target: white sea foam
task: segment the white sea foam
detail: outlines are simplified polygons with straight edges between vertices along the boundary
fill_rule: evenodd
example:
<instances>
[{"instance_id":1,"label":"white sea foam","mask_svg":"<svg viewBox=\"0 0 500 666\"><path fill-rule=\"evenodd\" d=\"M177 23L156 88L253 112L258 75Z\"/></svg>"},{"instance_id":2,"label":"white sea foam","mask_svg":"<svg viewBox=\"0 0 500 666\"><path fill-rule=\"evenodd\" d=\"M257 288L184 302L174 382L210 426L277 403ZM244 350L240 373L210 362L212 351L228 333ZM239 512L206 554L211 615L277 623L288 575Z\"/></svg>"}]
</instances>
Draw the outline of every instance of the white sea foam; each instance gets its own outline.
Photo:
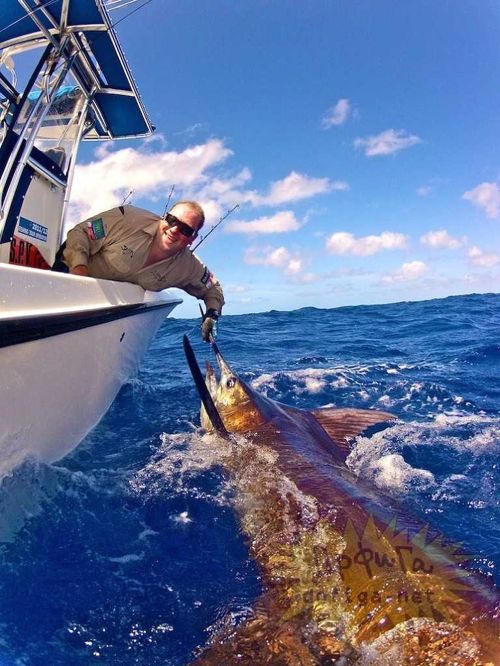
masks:
<instances>
[{"instance_id":1,"label":"white sea foam","mask_svg":"<svg viewBox=\"0 0 500 666\"><path fill-rule=\"evenodd\" d=\"M394 493L405 493L410 490L417 491L433 490L433 498L453 501L455 497L463 497L465 485L469 484L466 470L461 474L455 473L438 483L431 471L418 467L413 467L402 457L403 449L431 447L442 455L446 449L463 453L472 454L471 462L477 457L485 455L490 457L500 445L500 420L486 415L464 415L443 413L435 416L433 420L422 422L399 422L383 431L376 433L370 438L358 437L346 461L350 469L358 475L369 479L381 488ZM478 501L491 505L495 497L494 484L484 477ZM421 459L425 460L426 456L420 455Z\"/></svg>"},{"instance_id":2,"label":"white sea foam","mask_svg":"<svg viewBox=\"0 0 500 666\"><path fill-rule=\"evenodd\" d=\"M268 390L270 388L275 388L275 383L276 373L265 373L251 381L251 385L255 390L260 391Z\"/></svg>"},{"instance_id":3,"label":"white sea foam","mask_svg":"<svg viewBox=\"0 0 500 666\"><path fill-rule=\"evenodd\" d=\"M160 495L166 492L172 492L182 494L186 492L185 478L193 477L217 465L222 457L226 455L230 443L214 435L208 434L201 436L200 432L196 431L190 434L180 434L172 435L164 433L160 436L162 444L149 463L135 475L130 484L133 491L147 495ZM195 486L189 489L189 495L201 498L207 498L223 504L227 501L222 491L215 496L208 495L199 488Z\"/></svg>"},{"instance_id":4,"label":"white sea foam","mask_svg":"<svg viewBox=\"0 0 500 666\"><path fill-rule=\"evenodd\" d=\"M172 518L174 522L182 524L187 524L193 522L192 518L189 516L188 511L185 511Z\"/></svg>"},{"instance_id":5,"label":"white sea foam","mask_svg":"<svg viewBox=\"0 0 500 666\"><path fill-rule=\"evenodd\" d=\"M493 451L500 446L500 419L481 414L473 415L467 415L451 412L436 415L433 423L438 430L444 431L444 442L456 449L465 450L473 454L480 455L489 451ZM450 435L445 431L449 430L454 433L458 430L459 432L463 432L463 436Z\"/></svg>"},{"instance_id":6,"label":"white sea foam","mask_svg":"<svg viewBox=\"0 0 500 666\"><path fill-rule=\"evenodd\" d=\"M251 381L252 389L266 393L270 390L276 390L278 379L286 380L292 384L292 389L296 394L305 393L315 394L329 386L335 388L346 388L353 382L345 368L332 368L328 369L318 368L306 368L297 370L263 374Z\"/></svg>"},{"instance_id":7,"label":"white sea foam","mask_svg":"<svg viewBox=\"0 0 500 666\"><path fill-rule=\"evenodd\" d=\"M306 390L310 393L317 393L321 391L325 387L326 383L324 380L312 377L305 378L305 386Z\"/></svg>"},{"instance_id":8,"label":"white sea foam","mask_svg":"<svg viewBox=\"0 0 500 666\"><path fill-rule=\"evenodd\" d=\"M346 388L350 385L350 381L344 376L340 376L336 379L335 379L330 383L332 387L337 389Z\"/></svg>"},{"instance_id":9,"label":"white sea foam","mask_svg":"<svg viewBox=\"0 0 500 666\"><path fill-rule=\"evenodd\" d=\"M161 623L151 628L151 633L154 634L163 634L168 633L174 631L174 627L171 625L167 623Z\"/></svg>"},{"instance_id":10,"label":"white sea foam","mask_svg":"<svg viewBox=\"0 0 500 666\"><path fill-rule=\"evenodd\" d=\"M400 454L388 454L371 464L364 474L374 482L377 487L398 492L407 492L410 488L422 490L435 485L435 479L433 474L427 470L415 468L408 464Z\"/></svg>"},{"instance_id":11,"label":"white sea foam","mask_svg":"<svg viewBox=\"0 0 500 666\"><path fill-rule=\"evenodd\" d=\"M140 540L145 540L150 537L159 535L159 532L153 530L149 528L146 527L139 533L138 538Z\"/></svg>"},{"instance_id":12,"label":"white sea foam","mask_svg":"<svg viewBox=\"0 0 500 666\"><path fill-rule=\"evenodd\" d=\"M393 494L405 494L411 489L420 491L431 487L436 483L433 474L427 470L413 467L405 461L400 451L405 441L401 431L407 432L408 424L398 424L380 432L376 433L370 437L358 437L353 448L346 461L349 468L357 475L368 479L378 487Z\"/></svg>"},{"instance_id":13,"label":"white sea foam","mask_svg":"<svg viewBox=\"0 0 500 666\"><path fill-rule=\"evenodd\" d=\"M230 440L225 440L214 434L195 431L189 435L161 435L162 445L148 464L131 480L130 485L134 492L149 496L171 493L203 499L219 506L227 506L231 504L233 491L232 481L221 475L219 484L207 491L195 482L198 476L202 477L205 472L221 465L242 449L255 448L249 440L239 435L233 435ZM272 468L278 456L270 449L263 448L258 449L258 456L265 466ZM173 521L183 525L193 521L187 511L172 517Z\"/></svg>"},{"instance_id":14,"label":"white sea foam","mask_svg":"<svg viewBox=\"0 0 500 666\"><path fill-rule=\"evenodd\" d=\"M388 406L400 403L410 411L414 411L413 406L419 403L430 403L439 408L449 404L462 405L465 400L460 396L449 396L440 386L406 379L404 374L415 369L434 368L436 364L417 364L380 362L372 364L357 364L333 366L329 368L303 368L262 374L252 380L251 384L254 389L267 395L271 391L292 392L298 395L306 393L314 394L327 389L339 390L360 389L364 400L372 399ZM380 374L385 373L387 380Z\"/></svg>"},{"instance_id":15,"label":"white sea foam","mask_svg":"<svg viewBox=\"0 0 500 666\"><path fill-rule=\"evenodd\" d=\"M121 564L125 564L142 560L144 557L144 552L138 553L140 554L132 553L126 554L122 556L118 557L112 557L106 558L111 562Z\"/></svg>"}]
</instances>

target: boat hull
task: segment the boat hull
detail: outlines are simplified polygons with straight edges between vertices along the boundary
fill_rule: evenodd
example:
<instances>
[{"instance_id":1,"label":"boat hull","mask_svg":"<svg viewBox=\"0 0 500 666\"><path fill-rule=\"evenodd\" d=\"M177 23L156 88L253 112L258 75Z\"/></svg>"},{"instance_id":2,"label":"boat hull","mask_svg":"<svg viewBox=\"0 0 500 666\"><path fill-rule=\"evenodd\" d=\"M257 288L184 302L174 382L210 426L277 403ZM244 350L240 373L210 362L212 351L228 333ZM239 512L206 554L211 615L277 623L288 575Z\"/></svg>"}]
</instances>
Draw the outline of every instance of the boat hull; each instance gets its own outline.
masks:
<instances>
[{"instance_id":1,"label":"boat hull","mask_svg":"<svg viewBox=\"0 0 500 666\"><path fill-rule=\"evenodd\" d=\"M58 460L74 448L97 423L110 406L123 383L134 374L151 340L167 316L181 300L168 292L146 292L135 285L53 273L0 264L0 300L3 306L0 316L0 478L31 456L49 463Z\"/></svg>"}]
</instances>

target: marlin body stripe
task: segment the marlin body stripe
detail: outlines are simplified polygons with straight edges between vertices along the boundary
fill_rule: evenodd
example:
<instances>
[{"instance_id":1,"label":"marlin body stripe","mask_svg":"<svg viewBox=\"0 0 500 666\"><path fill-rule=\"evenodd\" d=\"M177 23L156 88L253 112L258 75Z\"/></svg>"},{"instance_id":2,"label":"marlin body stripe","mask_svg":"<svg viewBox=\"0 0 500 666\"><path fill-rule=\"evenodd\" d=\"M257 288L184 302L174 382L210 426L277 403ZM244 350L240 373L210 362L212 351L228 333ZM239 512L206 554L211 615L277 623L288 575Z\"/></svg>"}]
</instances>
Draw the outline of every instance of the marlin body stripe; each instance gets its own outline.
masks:
<instances>
[{"instance_id":1,"label":"marlin body stripe","mask_svg":"<svg viewBox=\"0 0 500 666\"><path fill-rule=\"evenodd\" d=\"M202 426L208 431L217 431L218 419L211 420L215 409L223 427L220 461L234 484L236 509L252 555L260 567L263 592L254 605L252 616L235 627L228 626L215 636L196 660L196 665L290 665L369 664L373 666L439 665L474 666L500 664L498 645L500 603L498 590L485 578L466 569L466 558L458 546L448 543L441 534L407 515L394 501L351 473L344 462L349 451L348 440L375 426L388 425L395 418L386 412L354 409L322 409L310 412L283 405L258 394L236 375L213 344L221 376L218 382L213 368L207 363L206 387L211 395L209 411L202 407ZM196 363L193 353L189 365Z\"/></svg>"}]
</instances>

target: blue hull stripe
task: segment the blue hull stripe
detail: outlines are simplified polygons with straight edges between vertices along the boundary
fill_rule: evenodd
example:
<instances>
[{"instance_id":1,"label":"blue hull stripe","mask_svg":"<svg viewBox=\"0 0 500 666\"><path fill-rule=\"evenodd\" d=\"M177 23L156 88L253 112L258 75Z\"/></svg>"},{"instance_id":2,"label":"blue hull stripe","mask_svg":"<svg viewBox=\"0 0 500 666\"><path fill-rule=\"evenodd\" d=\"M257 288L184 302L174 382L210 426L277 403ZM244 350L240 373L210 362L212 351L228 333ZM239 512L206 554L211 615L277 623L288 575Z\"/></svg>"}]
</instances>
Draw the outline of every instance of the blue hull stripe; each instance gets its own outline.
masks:
<instances>
[{"instance_id":1,"label":"blue hull stripe","mask_svg":"<svg viewBox=\"0 0 500 666\"><path fill-rule=\"evenodd\" d=\"M94 326L164 308L171 307L173 302L148 305L144 303L114 306L92 310L69 313L42 315L27 317L15 317L5 320L0 320L0 348L42 339Z\"/></svg>"}]
</instances>

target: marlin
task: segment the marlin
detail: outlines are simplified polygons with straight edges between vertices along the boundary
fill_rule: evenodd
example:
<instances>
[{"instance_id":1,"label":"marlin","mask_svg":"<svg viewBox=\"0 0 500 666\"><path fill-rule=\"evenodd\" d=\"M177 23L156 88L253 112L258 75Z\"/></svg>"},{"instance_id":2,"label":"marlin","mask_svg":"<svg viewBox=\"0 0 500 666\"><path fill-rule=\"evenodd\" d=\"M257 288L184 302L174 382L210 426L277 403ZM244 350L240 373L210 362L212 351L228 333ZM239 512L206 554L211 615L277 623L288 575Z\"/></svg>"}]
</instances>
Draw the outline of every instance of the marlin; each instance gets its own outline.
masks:
<instances>
[{"instance_id":1,"label":"marlin","mask_svg":"<svg viewBox=\"0 0 500 666\"><path fill-rule=\"evenodd\" d=\"M390 425L396 417L386 412L350 408L301 410L273 401L259 394L235 374L213 341L212 345L220 371L220 381L208 362L205 380L186 336L183 343L190 368L202 400L201 421L203 429L216 433L215 442L220 441L220 464L230 475L235 491L235 506L251 554L261 570L262 593L254 605L251 616L236 627L229 626L216 635L196 659L197 666L243 665L291 665L369 664L373 666L439 665L474 666L500 664L499 635L500 595L490 580L465 568L467 556L435 530L409 517L399 505L350 472L345 462L349 451L349 441L371 429Z\"/></svg>"}]
</instances>

